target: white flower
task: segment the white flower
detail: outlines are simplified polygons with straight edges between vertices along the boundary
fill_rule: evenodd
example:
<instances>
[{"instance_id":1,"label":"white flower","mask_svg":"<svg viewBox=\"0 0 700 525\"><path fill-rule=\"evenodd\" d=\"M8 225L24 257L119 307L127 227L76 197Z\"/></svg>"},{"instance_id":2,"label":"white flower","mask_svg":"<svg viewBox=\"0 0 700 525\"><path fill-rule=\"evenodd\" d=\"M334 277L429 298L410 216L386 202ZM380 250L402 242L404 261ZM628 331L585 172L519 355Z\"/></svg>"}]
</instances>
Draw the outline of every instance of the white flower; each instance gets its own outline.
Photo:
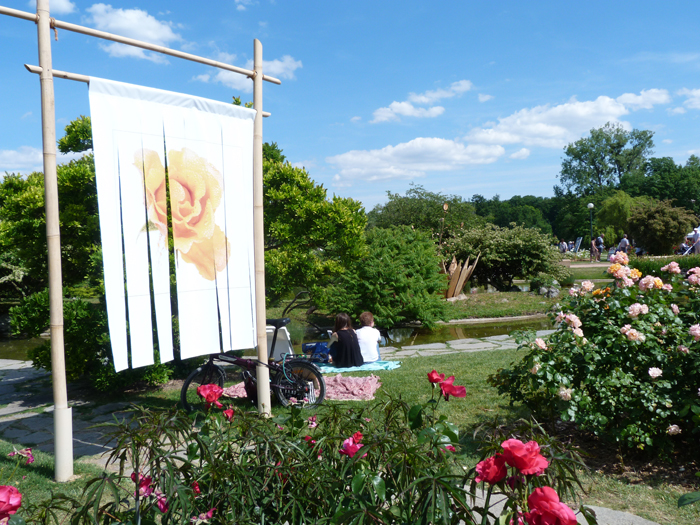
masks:
<instances>
[{"instance_id":1,"label":"white flower","mask_svg":"<svg viewBox=\"0 0 700 525\"><path fill-rule=\"evenodd\" d=\"M578 337L583 337L583 331L579 328L577 328L573 330L574 335Z\"/></svg>"},{"instance_id":2,"label":"white flower","mask_svg":"<svg viewBox=\"0 0 700 525\"><path fill-rule=\"evenodd\" d=\"M562 400L566 401L570 401L571 397L572 389L568 388L568 389L562 386L558 391L558 395Z\"/></svg>"},{"instance_id":3,"label":"white flower","mask_svg":"<svg viewBox=\"0 0 700 525\"><path fill-rule=\"evenodd\" d=\"M536 363L530 370L531 373L533 374L537 374L541 367L540 363Z\"/></svg>"},{"instance_id":4,"label":"white flower","mask_svg":"<svg viewBox=\"0 0 700 525\"><path fill-rule=\"evenodd\" d=\"M545 350L547 349L547 345L546 344L542 338L536 338L535 341L535 343L540 349Z\"/></svg>"},{"instance_id":5,"label":"white flower","mask_svg":"<svg viewBox=\"0 0 700 525\"><path fill-rule=\"evenodd\" d=\"M654 379L659 377L662 376L662 370L658 368L654 367L650 368L649 367L648 373L650 377L655 378Z\"/></svg>"},{"instance_id":6,"label":"white flower","mask_svg":"<svg viewBox=\"0 0 700 525\"><path fill-rule=\"evenodd\" d=\"M592 281L586 280L581 283L581 290L584 292L588 292L592 291L594 287L594 283Z\"/></svg>"},{"instance_id":7,"label":"white flower","mask_svg":"<svg viewBox=\"0 0 700 525\"><path fill-rule=\"evenodd\" d=\"M675 425L670 425L667 429L667 433L670 435L676 435L681 433L681 430L679 426L674 424Z\"/></svg>"}]
</instances>

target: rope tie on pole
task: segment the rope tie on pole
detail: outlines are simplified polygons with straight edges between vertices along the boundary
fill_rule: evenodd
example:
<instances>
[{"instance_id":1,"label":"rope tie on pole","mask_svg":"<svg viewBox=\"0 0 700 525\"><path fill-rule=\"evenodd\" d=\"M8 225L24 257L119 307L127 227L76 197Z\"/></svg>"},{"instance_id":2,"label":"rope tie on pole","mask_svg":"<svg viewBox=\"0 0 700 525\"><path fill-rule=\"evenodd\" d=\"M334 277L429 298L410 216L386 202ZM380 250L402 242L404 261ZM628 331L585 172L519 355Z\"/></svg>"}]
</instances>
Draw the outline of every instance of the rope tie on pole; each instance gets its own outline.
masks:
<instances>
[{"instance_id":1,"label":"rope tie on pole","mask_svg":"<svg viewBox=\"0 0 700 525\"><path fill-rule=\"evenodd\" d=\"M54 33L55 41L58 41L58 35L56 25L55 26L56 19L52 17L50 17L50 28L53 29Z\"/></svg>"}]
</instances>

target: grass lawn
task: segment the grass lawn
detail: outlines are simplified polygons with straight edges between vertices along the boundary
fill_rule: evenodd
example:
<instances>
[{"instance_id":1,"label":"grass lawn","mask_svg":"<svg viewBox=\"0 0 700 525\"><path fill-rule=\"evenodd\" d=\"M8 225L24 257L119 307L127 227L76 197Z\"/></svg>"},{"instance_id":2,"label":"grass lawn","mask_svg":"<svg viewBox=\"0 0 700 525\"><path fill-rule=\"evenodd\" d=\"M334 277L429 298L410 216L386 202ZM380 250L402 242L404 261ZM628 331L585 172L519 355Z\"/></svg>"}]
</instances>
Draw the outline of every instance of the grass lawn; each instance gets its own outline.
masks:
<instances>
[{"instance_id":1,"label":"grass lawn","mask_svg":"<svg viewBox=\"0 0 700 525\"><path fill-rule=\"evenodd\" d=\"M607 268L597 267L592 267L583 265L581 266L572 266L570 270L576 280L595 279L606 279L611 277L606 272Z\"/></svg>"},{"instance_id":2,"label":"grass lawn","mask_svg":"<svg viewBox=\"0 0 700 525\"><path fill-rule=\"evenodd\" d=\"M528 292L496 292L492 293L486 293L470 294L466 300L448 304L447 319L482 318L503 317L546 313L560 300L556 298L549 298Z\"/></svg>"},{"instance_id":3,"label":"grass lawn","mask_svg":"<svg viewBox=\"0 0 700 525\"><path fill-rule=\"evenodd\" d=\"M515 350L501 350L404 359L399 370L374 372L382 379L382 391L393 396L400 396L409 403L423 402L430 398L431 387L427 380L427 373L433 369L456 377L455 383L466 386L467 398L440 402L440 411L460 427L464 464L469 468L475 465L478 455L472 436L476 426L499 417L508 422L528 415L527 410L518 405L512 406L485 382L488 375L518 359L522 352ZM642 479L630 475L629 471L620 475L591 472L583 477L588 494L584 498L585 503L629 512L662 524L688 525L700 522L700 504L678 509L676 503L678 496L693 489L667 483L663 473L674 471L680 466L660 463L658 476ZM22 468L15 477L27 501L42 498L58 486L51 481L53 456L38 452L36 463ZM128 397L135 403L157 407L171 406L177 403L179 389L176 381L168 387L132 393ZM95 467L78 463L75 471L82 477L77 481L60 487L76 494L91 475L98 474ZM7 442L0 442L0 468L4 467L7 476L9 463L6 454L12 448ZM236 400L235 404L240 408L252 406L244 400ZM344 402L348 405L360 406L364 402ZM281 413L282 409L275 404L273 414ZM106 402L116 401L113 395ZM340 403L335 400L326 403Z\"/></svg>"}]
</instances>

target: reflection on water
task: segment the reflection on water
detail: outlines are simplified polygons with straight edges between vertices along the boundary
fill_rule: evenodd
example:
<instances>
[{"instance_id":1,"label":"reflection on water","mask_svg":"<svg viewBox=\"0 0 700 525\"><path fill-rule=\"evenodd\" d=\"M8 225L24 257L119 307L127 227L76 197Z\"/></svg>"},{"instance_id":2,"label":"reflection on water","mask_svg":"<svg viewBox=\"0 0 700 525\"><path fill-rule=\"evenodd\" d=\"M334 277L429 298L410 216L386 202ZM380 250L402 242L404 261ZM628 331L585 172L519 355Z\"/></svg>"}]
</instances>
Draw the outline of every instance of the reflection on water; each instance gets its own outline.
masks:
<instances>
[{"instance_id":1,"label":"reflection on water","mask_svg":"<svg viewBox=\"0 0 700 525\"><path fill-rule=\"evenodd\" d=\"M553 328L551 321L547 318L533 320L515 321L509 321L497 323L489 323L462 325L440 325L433 330L429 330L425 328L395 328L388 331L388 338L383 338L380 346L405 346L435 343L441 343L452 340L472 338L479 338L500 335L507 335L516 330L548 330Z\"/></svg>"},{"instance_id":2,"label":"reflection on water","mask_svg":"<svg viewBox=\"0 0 700 525\"><path fill-rule=\"evenodd\" d=\"M14 339L4 338L0 340L0 359L24 360L23 361L29 360L28 351L33 348L37 347L44 343L47 340L42 338L22 339Z\"/></svg>"}]
</instances>

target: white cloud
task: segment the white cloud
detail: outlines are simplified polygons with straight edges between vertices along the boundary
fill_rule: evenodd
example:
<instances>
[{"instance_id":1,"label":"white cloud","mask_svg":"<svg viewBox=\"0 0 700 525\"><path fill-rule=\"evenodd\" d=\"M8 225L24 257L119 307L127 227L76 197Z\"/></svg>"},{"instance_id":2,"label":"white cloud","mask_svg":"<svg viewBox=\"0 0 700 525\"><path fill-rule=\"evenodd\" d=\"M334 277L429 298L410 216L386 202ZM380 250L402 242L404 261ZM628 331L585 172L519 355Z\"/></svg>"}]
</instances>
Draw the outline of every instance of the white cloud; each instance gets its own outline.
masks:
<instances>
[{"instance_id":1,"label":"white cloud","mask_svg":"<svg viewBox=\"0 0 700 525\"><path fill-rule=\"evenodd\" d=\"M510 155L509 158L514 159L520 160L525 159L530 156L530 150L526 148L523 148Z\"/></svg>"},{"instance_id":2,"label":"white cloud","mask_svg":"<svg viewBox=\"0 0 700 525\"><path fill-rule=\"evenodd\" d=\"M461 94L472 89L473 85L469 80L463 80L452 83L448 89L429 90L421 94L409 93L408 100L411 102L419 104L431 104L443 98L451 98L456 95Z\"/></svg>"},{"instance_id":3,"label":"white cloud","mask_svg":"<svg viewBox=\"0 0 700 525\"><path fill-rule=\"evenodd\" d=\"M51 15L56 14L69 14L75 11L76 7L74 3L69 0L51 0L49 9ZM27 3L32 9L34 12L36 9L36 0L31 0Z\"/></svg>"},{"instance_id":4,"label":"white cloud","mask_svg":"<svg viewBox=\"0 0 700 525\"><path fill-rule=\"evenodd\" d=\"M359 116L355 116L350 119L352 123L353 122L358 122L362 120L363 119Z\"/></svg>"},{"instance_id":5,"label":"white cloud","mask_svg":"<svg viewBox=\"0 0 700 525\"><path fill-rule=\"evenodd\" d=\"M700 155L700 149L695 149L691 150L688 150L688 154L691 155Z\"/></svg>"},{"instance_id":6,"label":"white cloud","mask_svg":"<svg viewBox=\"0 0 700 525\"><path fill-rule=\"evenodd\" d=\"M32 111L28 111L20 117L23 120L28 118L32 116Z\"/></svg>"},{"instance_id":7,"label":"white cloud","mask_svg":"<svg viewBox=\"0 0 700 525\"><path fill-rule=\"evenodd\" d=\"M43 155L42 150L28 146L23 146L16 150L0 150L0 175L6 172L19 172L24 173L41 170L43 167Z\"/></svg>"},{"instance_id":8,"label":"white cloud","mask_svg":"<svg viewBox=\"0 0 700 525\"><path fill-rule=\"evenodd\" d=\"M560 148L586 134L590 129L602 126L608 122L619 124L627 129L631 129L630 123L619 120L632 110L651 107L655 104L664 104L671 99L665 90L646 90L639 95L625 94L615 99L603 95L592 101L579 101L574 98L565 103L554 106L545 105L522 109L504 118L499 118L499 123L490 123L483 127L474 129L464 138L470 142L489 144L514 144L521 143L527 146L538 146L552 148Z\"/></svg>"},{"instance_id":9,"label":"white cloud","mask_svg":"<svg viewBox=\"0 0 700 525\"><path fill-rule=\"evenodd\" d=\"M451 84L448 89L444 89L430 90L420 94L413 93L409 93L407 101L400 102L394 101L387 107L383 107L378 109L373 112L373 119L370 123L376 123L400 120L400 116L405 116L421 118L433 118L439 116L444 113L444 107L440 106L433 106L426 108L416 108L414 104L430 105L441 99L454 97L472 89L473 85L469 80L461 80Z\"/></svg>"},{"instance_id":10,"label":"white cloud","mask_svg":"<svg viewBox=\"0 0 700 525\"><path fill-rule=\"evenodd\" d=\"M485 102L494 98L492 95L484 94L478 94L478 98L479 102Z\"/></svg>"},{"instance_id":11,"label":"white cloud","mask_svg":"<svg viewBox=\"0 0 700 525\"><path fill-rule=\"evenodd\" d=\"M138 9L116 9L107 4L97 3L85 10L92 16L87 20L100 30L143 41L167 47L173 42L182 41L181 36L174 32L172 23L160 21L145 11ZM116 43L100 44L101 48L108 52L110 56L119 57L126 56L150 60L154 62L167 63L167 59L162 55L155 53L148 52L142 49Z\"/></svg>"},{"instance_id":12,"label":"white cloud","mask_svg":"<svg viewBox=\"0 0 700 525\"><path fill-rule=\"evenodd\" d=\"M631 93L626 93L618 97L616 100L633 110L642 109L650 109L657 104L665 104L670 103L671 99L666 89L651 89L649 90L642 90L639 95Z\"/></svg>"},{"instance_id":13,"label":"white cloud","mask_svg":"<svg viewBox=\"0 0 700 525\"><path fill-rule=\"evenodd\" d=\"M684 104L687 108L696 109L700 109L700 89L691 89L683 88L677 92L677 94L686 97Z\"/></svg>"},{"instance_id":14,"label":"white cloud","mask_svg":"<svg viewBox=\"0 0 700 525\"><path fill-rule=\"evenodd\" d=\"M673 140L669 139L666 139L662 140L662 143L666 144L670 144L673 143Z\"/></svg>"},{"instance_id":15,"label":"white cloud","mask_svg":"<svg viewBox=\"0 0 700 525\"><path fill-rule=\"evenodd\" d=\"M370 123L384 122L394 120L399 120L399 115L422 118L434 118L444 113L444 107L440 106L435 106L428 108L422 108L413 106L410 102L393 102L386 108L378 108L373 114L374 118Z\"/></svg>"},{"instance_id":16,"label":"white cloud","mask_svg":"<svg viewBox=\"0 0 700 525\"><path fill-rule=\"evenodd\" d=\"M238 91L249 93L253 91L253 84L252 80L245 76L231 71L221 70L217 70L213 77L207 74L195 76L193 79L205 82L218 82ZM288 55L284 55L281 59L277 59L270 61L263 60L263 73L275 77L282 79L295 79L295 70L303 67L303 63ZM220 52L217 55L217 60L233 65L236 58L236 54L231 54ZM240 67L251 70L254 68L253 60L248 60L245 65Z\"/></svg>"},{"instance_id":17,"label":"white cloud","mask_svg":"<svg viewBox=\"0 0 700 525\"><path fill-rule=\"evenodd\" d=\"M235 0L236 8L238 11L242 11L246 10L248 6L254 5L256 2L253 0Z\"/></svg>"},{"instance_id":18,"label":"white cloud","mask_svg":"<svg viewBox=\"0 0 700 525\"><path fill-rule=\"evenodd\" d=\"M594 101L580 102L574 99L566 103L555 106L544 105L520 110L507 117L500 119L498 123L485 128L476 128L467 135L466 139L473 142L489 144L512 144L521 143L526 145L559 148L576 139L592 128L601 126L608 122L621 123L618 118L630 112L622 103L608 97L602 96Z\"/></svg>"},{"instance_id":19,"label":"white cloud","mask_svg":"<svg viewBox=\"0 0 700 525\"><path fill-rule=\"evenodd\" d=\"M680 107L670 108L667 111L671 114L673 115L678 114L682 114L686 113L686 109L682 107L678 106Z\"/></svg>"},{"instance_id":20,"label":"white cloud","mask_svg":"<svg viewBox=\"0 0 700 525\"><path fill-rule=\"evenodd\" d=\"M338 185L350 185L354 180L373 181L396 179L411 179L424 176L427 172L456 170L468 165L492 163L505 154L503 147L496 145L466 145L449 139L419 137L408 142L375 150L355 150L327 158L326 162L338 168L339 172L334 179Z\"/></svg>"}]
</instances>

